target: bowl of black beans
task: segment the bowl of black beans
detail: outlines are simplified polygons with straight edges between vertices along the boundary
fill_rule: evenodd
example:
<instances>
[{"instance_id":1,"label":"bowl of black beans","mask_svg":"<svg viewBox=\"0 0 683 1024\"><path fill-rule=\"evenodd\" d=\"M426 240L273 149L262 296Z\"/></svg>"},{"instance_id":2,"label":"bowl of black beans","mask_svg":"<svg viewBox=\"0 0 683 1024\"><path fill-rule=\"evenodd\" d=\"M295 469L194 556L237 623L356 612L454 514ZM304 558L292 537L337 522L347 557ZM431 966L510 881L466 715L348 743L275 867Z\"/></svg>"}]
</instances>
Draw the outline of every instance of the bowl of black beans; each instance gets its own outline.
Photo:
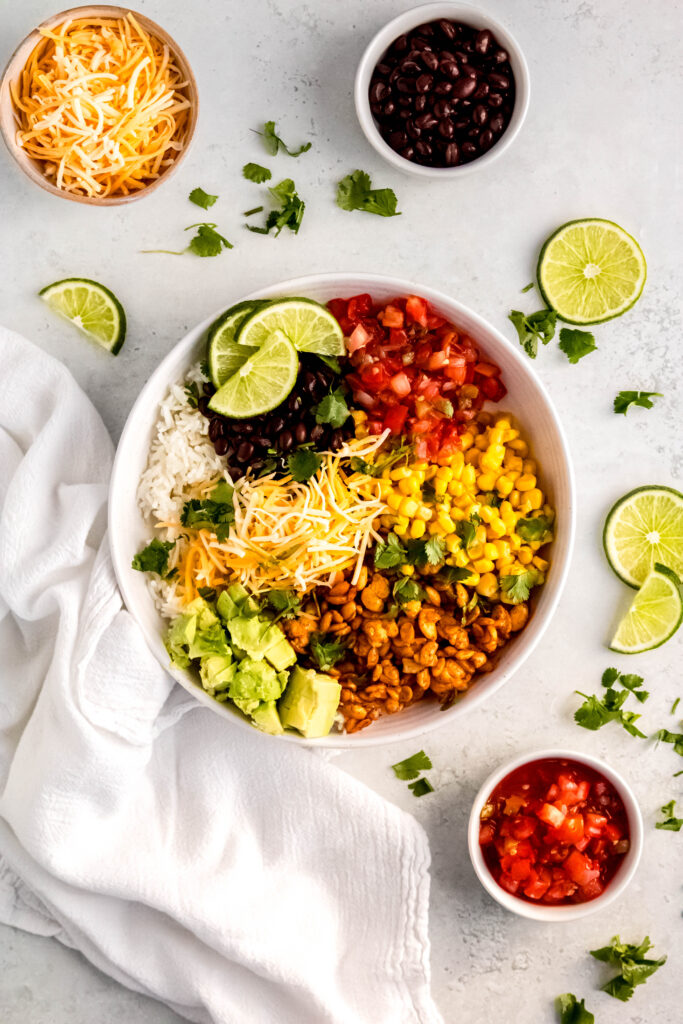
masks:
<instances>
[{"instance_id":1,"label":"bowl of black beans","mask_svg":"<svg viewBox=\"0 0 683 1024\"><path fill-rule=\"evenodd\" d=\"M520 130L529 104L529 77L526 62L518 44L506 29L479 8L458 3L445 2L422 5L395 18L376 34L366 49L356 73L354 96L357 114L363 132L378 153L400 170L434 178L451 179L486 165L506 150Z\"/></svg>"}]
</instances>

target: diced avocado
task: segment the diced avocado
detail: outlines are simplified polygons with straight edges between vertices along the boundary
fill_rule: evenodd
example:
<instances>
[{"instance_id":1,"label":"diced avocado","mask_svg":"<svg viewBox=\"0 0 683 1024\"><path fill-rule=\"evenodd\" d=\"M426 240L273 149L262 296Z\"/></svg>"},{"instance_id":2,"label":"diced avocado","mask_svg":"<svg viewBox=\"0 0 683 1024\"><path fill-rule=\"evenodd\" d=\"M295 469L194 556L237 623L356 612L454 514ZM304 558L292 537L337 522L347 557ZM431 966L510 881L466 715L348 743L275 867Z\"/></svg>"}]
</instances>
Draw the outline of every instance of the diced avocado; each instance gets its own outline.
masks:
<instances>
[{"instance_id":1,"label":"diced avocado","mask_svg":"<svg viewBox=\"0 0 683 1024\"><path fill-rule=\"evenodd\" d=\"M248 656L258 661L264 657L265 650L264 639L268 631L268 626L258 617L245 617L240 615L229 620L227 625L233 644L246 651Z\"/></svg>"},{"instance_id":2,"label":"diced avocado","mask_svg":"<svg viewBox=\"0 0 683 1024\"><path fill-rule=\"evenodd\" d=\"M283 635L281 640L267 650L265 656L268 661L273 665L278 672L281 672L295 664L296 660L296 653L290 643Z\"/></svg>"},{"instance_id":3,"label":"diced avocado","mask_svg":"<svg viewBox=\"0 0 683 1024\"><path fill-rule=\"evenodd\" d=\"M219 594L217 601L217 611L225 623L239 614L239 607L234 601L226 589Z\"/></svg>"},{"instance_id":4,"label":"diced avocado","mask_svg":"<svg viewBox=\"0 0 683 1024\"><path fill-rule=\"evenodd\" d=\"M282 683L274 669L267 662L246 658L238 666L237 671L229 686L229 696L241 710L250 715L261 701L274 701L280 697L282 690Z\"/></svg>"},{"instance_id":5,"label":"diced avocado","mask_svg":"<svg viewBox=\"0 0 683 1024\"><path fill-rule=\"evenodd\" d=\"M249 597L247 589L240 583L236 581L228 585L227 592L232 600L239 606Z\"/></svg>"},{"instance_id":6,"label":"diced avocado","mask_svg":"<svg viewBox=\"0 0 683 1024\"><path fill-rule=\"evenodd\" d=\"M283 727L277 709L276 701L268 701L260 704L254 709L251 716L254 724L258 730L274 735L283 733Z\"/></svg>"},{"instance_id":7,"label":"diced avocado","mask_svg":"<svg viewBox=\"0 0 683 1024\"><path fill-rule=\"evenodd\" d=\"M215 692L227 689L237 671L237 667L231 656L212 655L201 659L200 674L203 687L208 691Z\"/></svg>"},{"instance_id":8,"label":"diced avocado","mask_svg":"<svg viewBox=\"0 0 683 1024\"><path fill-rule=\"evenodd\" d=\"M282 725L286 728L295 728L307 738L315 738L327 735L332 727L339 703L341 692L341 685L332 677L296 665L290 675L289 682L282 697L278 703L278 709Z\"/></svg>"},{"instance_id":9,"label":"diced avocado","mask_svg":"<svg viewBox=\"0 0 683 1024\"><path fill-rule=\"evenodd\" d=\"M238 582L233 582L219 596L217 602L217 609L222 619L226 622L238 616L250 617L257 614L259 610L259 605L248 593L246 589Z\"/></svg>"},{"instance_id":10,"label":"diced avocado","mask_svg":"<svg viewBox=\"0 0 683 1024\"><path fill-rule=\"evenodd\" d=\"M173 620L167 632L164 642L173 663L183 668L189 667L190 661L187 650L194 640L197 623L197 614L181 614Z\"/></svg>"}]
</instances>

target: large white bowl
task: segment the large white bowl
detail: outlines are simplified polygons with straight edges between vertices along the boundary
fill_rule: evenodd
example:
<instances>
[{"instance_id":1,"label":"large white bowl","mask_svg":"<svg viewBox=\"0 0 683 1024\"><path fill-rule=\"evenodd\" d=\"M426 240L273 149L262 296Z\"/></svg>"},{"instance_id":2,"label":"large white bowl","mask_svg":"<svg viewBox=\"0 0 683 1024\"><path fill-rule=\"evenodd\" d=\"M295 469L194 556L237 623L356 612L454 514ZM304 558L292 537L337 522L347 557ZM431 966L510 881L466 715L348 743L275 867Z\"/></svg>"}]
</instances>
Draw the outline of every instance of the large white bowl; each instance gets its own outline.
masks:
<instances>
[{"instance_id":1,"label":"large white bowl","mask_svg":"<svg viewBox=\"0 0 683 1024\"><path fill-rule=\"evenodd\" d=\"M478 706L509 680L540 640L558 602L568 571L574 535L574 478L566 440L555 409L527 357L481 317L443 293L420 284L382 275L337 273L311 276L282 282L252 293L248 298L303 295L322 301L369 291L379 303L399 295L421 294L442 314L477 340L486 356L499 365L509 394L499 407L517 415L539 463L542 484L557 512L557 533L551 549L551 568L526 629L503 650L496 669L478 680L447 710L441 711L437 703L426 700L394 716L385 716L359 734L335 733L321 739L307 741L292 732L276 739L334 748L369 746L406 739L429 731ZM253 728L237 708L216 702L195 683L192 673L171 666L162 639L166 625L156 609L144 574L131 569L131 558L150 538L150 530L138 508L136 493L148 456L148 451L160 404L170 384L181 378L191 364L203 358L206 332L219 310L187 334L160 364L143 388L126 422L115 458L109 497L109 538L114 566L126 606L140 625L152 651L175 679L201 702L230 722L245 728ZM244 297L227 294L224 309Z\"/></svg>"}]
</instances>

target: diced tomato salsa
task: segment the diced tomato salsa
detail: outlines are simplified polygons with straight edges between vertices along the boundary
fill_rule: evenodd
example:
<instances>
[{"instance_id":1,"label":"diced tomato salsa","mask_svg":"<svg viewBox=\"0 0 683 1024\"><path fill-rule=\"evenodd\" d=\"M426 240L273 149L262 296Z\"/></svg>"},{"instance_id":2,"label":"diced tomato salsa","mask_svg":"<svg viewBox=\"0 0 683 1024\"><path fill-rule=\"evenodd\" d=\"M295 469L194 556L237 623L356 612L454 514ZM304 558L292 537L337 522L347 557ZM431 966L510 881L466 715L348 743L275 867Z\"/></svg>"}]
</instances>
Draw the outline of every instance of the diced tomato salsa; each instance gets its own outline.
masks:
<instances>
[{"instance_id":1,"label":"diced tomato salsa","mask_svg":"<svg viewBox=\"0 0 683 1024\"><path fill-rule=\"evenodd\" d=\"M474 341L435 312L423 298L416 296L398 297L383 306L374 305L370 294L361 294L348 299L334 299L327 304L345 334L351 369L345 378L353 391L355 403L367 412L369 432L378 434L389 428L394 435L403 435L414 440L417 458L430 458L455 451L460 445L459 438L486 400L499 401L506 393L498 366L482 359Z\"/></svg>"},{"instance_id":2,"label":"diced tomato salsa","mask_svg":"<svg viewBox=\"0 0 683 1024\"><path fill-rule=\"evenodd\" d=\"M483 855L491 874L503 889L527 901L553 905L581 903L594 899L602 893L618 870L629 847L629 828L625 807L614 786L598 772L581 763L559 759L533 761L513 771L497 785L482 810L479 839Z\"/></svg>"}]
</instances>

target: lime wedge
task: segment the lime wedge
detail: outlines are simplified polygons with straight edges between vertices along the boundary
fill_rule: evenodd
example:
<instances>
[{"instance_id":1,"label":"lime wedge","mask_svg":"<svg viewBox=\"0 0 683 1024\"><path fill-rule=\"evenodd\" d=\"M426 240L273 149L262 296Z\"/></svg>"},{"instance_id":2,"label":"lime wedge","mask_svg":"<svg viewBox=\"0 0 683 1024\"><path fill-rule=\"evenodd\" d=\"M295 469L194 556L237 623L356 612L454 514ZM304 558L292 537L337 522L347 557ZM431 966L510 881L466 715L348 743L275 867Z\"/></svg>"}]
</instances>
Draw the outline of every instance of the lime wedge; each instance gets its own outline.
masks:
<instances>
[{"instance_id":1,"label":"lime wedge","mask_svg":"<svg viewBox=\"0 0 683 1024\"><path fill-rule=\"evenodd\" d=\"M265 300L253 300L239 303L224 312L209 328L207 342L207 361L212 382L218 388L238 369L239 369L254 350L246 346L238 346L235 342L235 335L242 322L252 313L268 304Z\"/></svg>"},{"instance_id":2,"label":"lime wedge","mask_svg":"<svg viewBox=\"0 0 683 1024\"><path fill-rule=\"evenodd\" d=\"M293 345L281 331L273 332L262 347L258 348L212 397L209 407L212 411L228 417L241 419L259 415L275 408L289 395L297 379L298 367L298 357Z\"/></svg>"},{"instance_id":3,"label":"lime wedge","mask_svg":"<svg viewBox=\"0 0 683 1024\"><path fill-rule=\"evenodd\" d=\"M678 575L663 564L656 563L634 598L630 608L619 624L609 648L623 654L635 654L661 646L677 631L683 619L683 589Z\"/></svg>"},{"instance_id":4,"label":"lime wedge","mask_svg":"<svg viewBox=\"0 0 683 1024\"><path fill-rule=\"evenodd\" d=\"M668 565L678 576L683 576L683 494L671 488L660 486L646 486L635 489L624 496L613 506L606 520L603 536L603 544L607 558L614 572L629 586L637 587L642 584L656 562Z\"/></svg>"},{"instance_id":5,"label":"lime wedge","mask_svg":"<svg viewBox=\"0 0 683 1024\"><path fill-rule=\"evenodd\" d=\"M636 240L614 222L595 218L571 221L559 228L544 244L538 261L537 276L540 290L548 306L556 311L559 318L569 323L590 324L602 322L621 315L634 305L643 290L647 271L645 258Z\"/></svg>"},{"instance_id":6,"label":"lime wedge","mask_svg":"<svg viewBox=\"0 0 683 1024\"><path fill-rule=\"evenodd\" d=\"M290 298L275 301L255 312L243 321L237 332L237 340L240 344L258 347L264 344L273 331L278 330L284 333L298 351L315 353L319 355L338 356L346 354L343 333L337 321L328 310L316 302L305 298Z\"/></svg>"},{"instance_id":7,"label":"lime wedge","mask_svg":"<svg viewBox=\"0 0 683 1024\"><path fill-rule=\"evenodd\" d=\"M112 354L116 355L125 341L126 319L123 307L111 291L97 282L87 279L72 278L59 281L42 289L39 293L40 297L56 312L68 320Z\"/></svg>"}]
</instances>

